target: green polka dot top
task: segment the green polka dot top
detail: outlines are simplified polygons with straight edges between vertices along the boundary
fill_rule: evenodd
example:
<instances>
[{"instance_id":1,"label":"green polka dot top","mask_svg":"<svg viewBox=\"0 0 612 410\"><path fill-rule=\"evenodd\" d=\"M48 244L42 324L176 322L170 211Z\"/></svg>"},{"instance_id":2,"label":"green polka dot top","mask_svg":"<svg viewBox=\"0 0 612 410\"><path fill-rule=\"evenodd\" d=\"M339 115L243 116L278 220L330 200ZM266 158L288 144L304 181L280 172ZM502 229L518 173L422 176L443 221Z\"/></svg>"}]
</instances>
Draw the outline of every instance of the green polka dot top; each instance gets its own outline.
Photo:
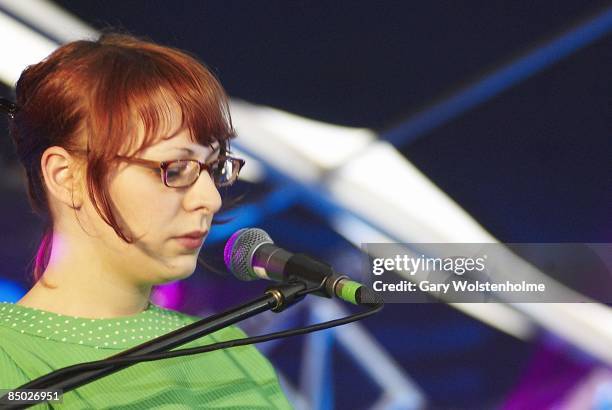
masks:
<instances>
[{"instance_id":1,"label":"green polka dot top","mask_svg":"<svg viewBox=\"0 0 612 410\"><path fill-rule=\"evenodd\" d=\"M277 375L268 360L253 346L249 345L206 353L137 364L64 394L62 404L41 404L33 408L89 409L94 408L156 409L227 408L239 409L272 408L291 408L279 385ZM197 318L150 304L146 310L134 316L106 319L91 319L68 316L8 303L0 303L0 389L12 389L61 367L105 358L194 322ZM238 327L231 326L184 345L179 348L194 347L247 336Z\"/></svg>"}]
</instances>

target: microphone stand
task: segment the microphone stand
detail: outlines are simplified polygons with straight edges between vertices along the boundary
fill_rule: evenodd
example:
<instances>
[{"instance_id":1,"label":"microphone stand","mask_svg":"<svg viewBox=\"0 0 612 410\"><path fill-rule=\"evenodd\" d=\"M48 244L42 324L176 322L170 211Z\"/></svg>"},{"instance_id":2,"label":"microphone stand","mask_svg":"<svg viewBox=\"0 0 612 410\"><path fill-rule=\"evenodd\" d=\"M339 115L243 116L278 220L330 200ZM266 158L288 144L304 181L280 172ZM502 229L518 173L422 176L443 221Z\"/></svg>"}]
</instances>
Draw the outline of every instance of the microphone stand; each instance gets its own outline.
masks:
<instances>
[{"instance_id":1,"label":"microphone stand","mask_svg":"<svg viewBox=\"0 0 612 410\"><path fill-rule=\"evenodd\" d=\"M301 281L282 284L269 288L264 295L223 312L198 321L122 352L108 358L111 359L138 356L143 354L160 353L174 348L268 310L280 312L305 297L307 285ZM31 381L13 390L33 389L60 390L64 393L138 363L115 364L99 369L84 371L57 380L54 376L55 371ZM20 403L11 403L7 400L8 394L0 398L0 409L21 409L48 400L28 400L28 404Z\"/></svg>"}]
</instances>

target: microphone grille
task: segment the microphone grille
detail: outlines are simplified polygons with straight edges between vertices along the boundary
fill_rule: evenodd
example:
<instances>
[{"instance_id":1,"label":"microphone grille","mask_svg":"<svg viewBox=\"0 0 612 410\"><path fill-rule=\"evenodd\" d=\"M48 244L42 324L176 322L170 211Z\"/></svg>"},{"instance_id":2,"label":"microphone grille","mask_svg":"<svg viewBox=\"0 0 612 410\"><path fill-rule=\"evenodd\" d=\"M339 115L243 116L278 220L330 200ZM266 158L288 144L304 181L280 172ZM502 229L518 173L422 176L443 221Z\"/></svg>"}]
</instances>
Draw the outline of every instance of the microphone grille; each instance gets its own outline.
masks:
<instances>
[{"instance_id":1,"label":"microphone grille","mask_svg":"<svg viewBox=\"0 0 612 410\"><path fill-rule=\"evenodd\" d=\"M224 259L226 266L238 279L247 281L251 280L258 279L252 268L252 261L254 253L259 246L265 243L273 243L272 239L264 230L257 228L244 228L235 232L228 240L224 249Z\"/></svg>"}]
</instances>

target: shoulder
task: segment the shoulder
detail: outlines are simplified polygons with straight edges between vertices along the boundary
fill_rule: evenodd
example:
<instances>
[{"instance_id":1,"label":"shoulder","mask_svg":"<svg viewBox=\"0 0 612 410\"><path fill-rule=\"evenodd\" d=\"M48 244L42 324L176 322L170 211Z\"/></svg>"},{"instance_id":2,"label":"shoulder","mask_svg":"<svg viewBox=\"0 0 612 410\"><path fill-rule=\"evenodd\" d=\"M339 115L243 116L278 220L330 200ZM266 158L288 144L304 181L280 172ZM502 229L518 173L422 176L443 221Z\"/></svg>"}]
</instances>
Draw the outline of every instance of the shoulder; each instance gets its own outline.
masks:
<instances>
[{"instance_id":1,"label":"shoulder","mask_svg":"<svg viewBox=\"0 0 612 410\"><path fill-rule=\"evenodd\" d=\"M226 327L212 333L216 342L222 342L231 340L236 339L248 337L246 333L236 325L231 325ZM190 324L198 321L204 319L203 317L194 316L178 312L174 312L182 317L185 322Z\"/></svg>"},{"instance_id":2,"label":"shoulder","mask_svg":"<svg viewBox=\"0 0 612 410\"><path fill-rule=\"evenodd\" d=\"M254 365L260 369L265 369L273 374L274 372L272 365L259 351L253 344L250 345L240 346L224 349L235 359L239 359L242 361L247 361ZM249 337L242 329L235 325L230 325L214 332L206 337L194 341L184 347L193 347L208 344L228 341ZM190 324L205 318L187 314L172 310L154 306L155 311L162 317L166 318L170 318L180 327Z\"/></svg>"},{"instance_id":3,"label":"shoulder","mask_svg":"<svg viewBox=\"0 0 612 410\"><path fill-rule=\"evenodd\" d=\"M22 368L10 353L13 347L21 345L23 335L13 330L5 320L1 320L0 327L0 389L7 389L17 387L25 383L29 380ZM0 318L6 316L6 309L0 312Z\"/></svg>"},{"instance_id":4,"label":"shoulder","mask_svg":"<svg viewBox=\"0 0 612 410\"><path fill-rule=\"evenodd\" d=\"M269 378L276 378L276 373L270 361L257 349L255 345L251 344L250 345L238 346L224 349L233 359L249 365L261 376L266 376ZM209 340L203 343L206 344L224 342L249 337L246 332L236 325L230 325L212 333ZM192 323L204 319L201 317L195 316L177 312L174 313L181 315L187 323ZM203 339L198 340L200 341L193 342L193 346L198 345L202 345Z\"/></svg>"},{"instance_id":5,"label":"shoulder","mask_svg":"<svg viewBox=\"0 0 612 410\"><path fill-rule=\"evenodd\" d=\"M176 326L180 327L185 326L204 319L204 317L200 317L165 308L156 305L152 305L151 313L157 316L161 321L171 323L176 327ZM213 333L215 341L225 341L237 338L247 337L246 333L236 326L235 325L231 325Z\"/></svg>"},{"instance_id":6,"label":"shoulder","mask_svg":"<svg viewBox=\"0 0 612 410\"><path fill-rule=\"evenodd\" d=\"M23 370L10 356L3 347L4 346L0 345L0 369L3 369L0 373L0 389L12 389L25 383L29 380L26 376Z\"/></svg>"},{"instance_id":7,"label":"shoulder","mask_svg":"<svg viewBox=\"0 0 612 410\"><path fill-rule=\"evenodd\" d=\"M4 347L0 343L0 370L0 389L14 390L31 380L26 375L24 371L11 357ZM53 408L47 403L41 403L33 406L32 408L37 409L48 409Z\"/></svg>"}]
</instances>

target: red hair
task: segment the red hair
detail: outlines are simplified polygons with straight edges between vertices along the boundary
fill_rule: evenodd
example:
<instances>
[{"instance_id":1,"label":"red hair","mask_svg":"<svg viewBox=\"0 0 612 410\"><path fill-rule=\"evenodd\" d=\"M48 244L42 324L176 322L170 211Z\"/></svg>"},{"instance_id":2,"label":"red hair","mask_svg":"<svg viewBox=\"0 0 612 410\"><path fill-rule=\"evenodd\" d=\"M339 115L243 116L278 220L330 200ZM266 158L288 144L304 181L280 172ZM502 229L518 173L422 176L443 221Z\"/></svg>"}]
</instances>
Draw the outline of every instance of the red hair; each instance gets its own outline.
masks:
<instances>
[{"instance_id":1,"label":"red hair","mask_svg":"<svg viewBox=\"0 0 612 410\"><path fill-rule=\"evenodd\" d=\"M152 144L161 133L167 132L173 110L178 106L182 115L182 126L190 130L192 141L208 146L216 141L224 142L235 135L229 112L227 95L214 75L199 61L182 51L138 39L128 35L105 34L96 41L75 41L60 47L40 63L28 67L21 75L16 87L17 104L19 109L11 123L11 134L20 160L26 172L28 197L32 208L44 221L43 236L34 260L33 277L38 280L46 268L51 254L53 223L41 168L41 158L44 151L50 146L87 150L87 184L89 196L98 214L127 243L133 242L121 230L113 213L106 178L114 157L122 150L128 149L125 155L135 155ZM145 137L138 147L133 132L137 124L136 119L144 123Z\"/></svg>"}]
</instances>

